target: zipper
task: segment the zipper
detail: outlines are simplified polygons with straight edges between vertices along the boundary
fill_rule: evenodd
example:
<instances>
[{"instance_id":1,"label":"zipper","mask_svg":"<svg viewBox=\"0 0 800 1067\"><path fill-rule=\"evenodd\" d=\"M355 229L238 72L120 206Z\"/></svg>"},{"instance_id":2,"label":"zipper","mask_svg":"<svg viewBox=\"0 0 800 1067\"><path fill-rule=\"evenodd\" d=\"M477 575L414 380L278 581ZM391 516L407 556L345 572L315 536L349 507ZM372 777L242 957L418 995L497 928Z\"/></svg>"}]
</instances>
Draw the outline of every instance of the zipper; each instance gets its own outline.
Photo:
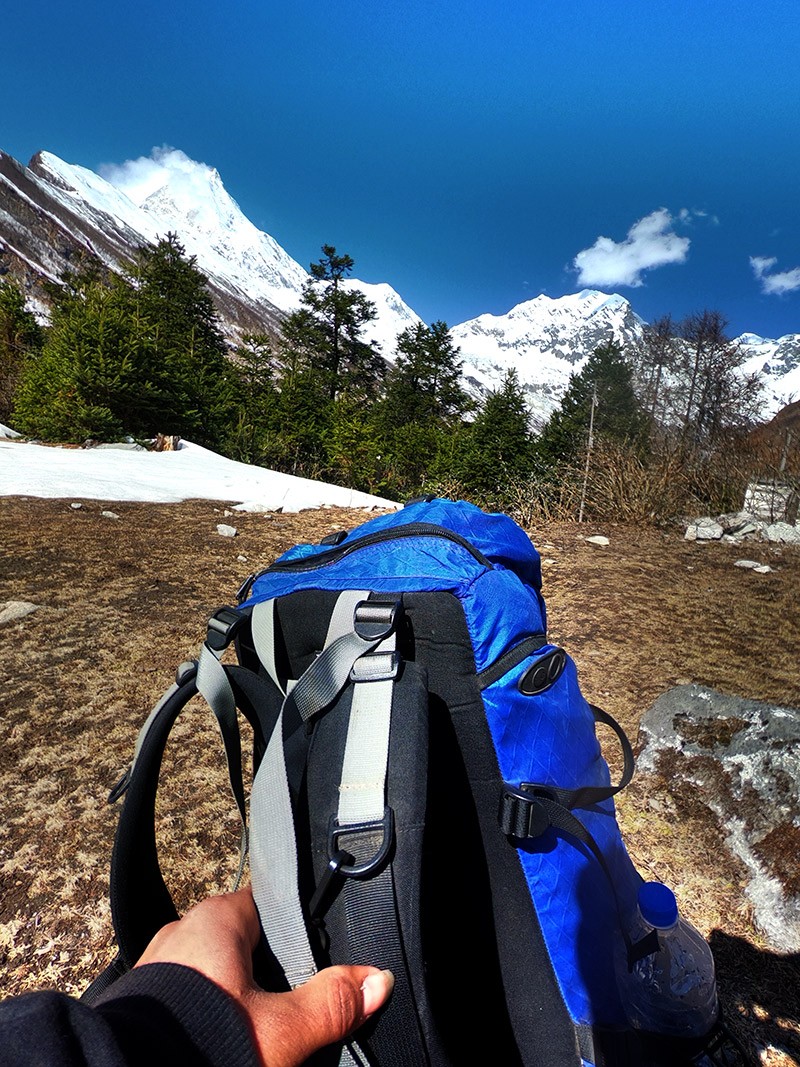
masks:
<instances>
[{"instance_id":1,"label":"zipper","mask_svg":"<svg viewBox=\"0 0 800 1067\"><path fill-rule=\"evenodd\" d=\"M477 562L489 569L494 569L492 563L464 537L444 527L428 523L409 523L407 525L366 535L353 541L309 557L298 560L277 561L258 573L253 580L266 573L286 571L308 571L334 564L352 553L374 545L400 539L415 537L433 537L447 540L460 546L470 553Z\"/></svg>"}]
</instances>

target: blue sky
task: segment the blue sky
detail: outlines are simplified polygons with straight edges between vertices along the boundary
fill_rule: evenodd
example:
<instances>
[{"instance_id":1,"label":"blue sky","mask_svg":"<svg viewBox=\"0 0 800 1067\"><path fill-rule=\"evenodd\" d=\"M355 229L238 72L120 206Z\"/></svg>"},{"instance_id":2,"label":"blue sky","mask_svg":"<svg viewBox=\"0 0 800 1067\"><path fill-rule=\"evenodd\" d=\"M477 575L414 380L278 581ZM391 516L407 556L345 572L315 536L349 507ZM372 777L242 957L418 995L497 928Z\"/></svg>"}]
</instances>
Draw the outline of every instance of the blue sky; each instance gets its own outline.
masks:
<instances>
[{"instance_id":1,"label":"blue sky","mask_svg":"<svg viewBox=\"0 0 800 1067\"><path fill-rule=\"evenodd\" d=\"M750 331L773 337L800 330L800 11L797 0L555 0L358 2L245 0L146 0L124 5L95 0L28 0L6 7L0 29L0 148L25 163L40 148L93 170L147 154L166 144L218 169L228 190L249 217L306 267L326 242L353 256L359 278L389 282L426 321L443 319L452 325L485 312L500 314L540 293L555 297L587 287L620 292L645 319L715 307L729 319L731 334Z\"/></svg>"}]
</instances>

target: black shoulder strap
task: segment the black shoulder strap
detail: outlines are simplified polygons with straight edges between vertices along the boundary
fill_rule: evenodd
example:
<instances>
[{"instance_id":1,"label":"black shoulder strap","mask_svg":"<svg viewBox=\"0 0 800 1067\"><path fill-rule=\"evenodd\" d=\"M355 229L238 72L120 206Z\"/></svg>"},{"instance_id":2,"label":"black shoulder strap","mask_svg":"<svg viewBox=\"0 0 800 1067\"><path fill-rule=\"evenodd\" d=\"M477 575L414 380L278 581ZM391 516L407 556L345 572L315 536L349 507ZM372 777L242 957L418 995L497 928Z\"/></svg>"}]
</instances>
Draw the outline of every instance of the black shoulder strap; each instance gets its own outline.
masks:
<instances>
[{"instance_id":1,"label":"black shoulder strap","mask_svg":"<svg viewBox=\"0 0 800 1067\"><path fill-rule=\"evenodd\" d=\"M155 803L163 755L170 732L181 711L197 693L195 665L182 672L177 683L157 707L143 735L131 772L112 792L112 800L125 791L125 799L118 824L112 855L110 889L112 917L123 970L132 967L156 932L164 925L176 919L178 914L160 869L155 836ZM224 667L238 704L254 729L256 762L263 748L263 736L273 712L279 706L269 682L240 667Z\"/></svg>"}]
</instances>

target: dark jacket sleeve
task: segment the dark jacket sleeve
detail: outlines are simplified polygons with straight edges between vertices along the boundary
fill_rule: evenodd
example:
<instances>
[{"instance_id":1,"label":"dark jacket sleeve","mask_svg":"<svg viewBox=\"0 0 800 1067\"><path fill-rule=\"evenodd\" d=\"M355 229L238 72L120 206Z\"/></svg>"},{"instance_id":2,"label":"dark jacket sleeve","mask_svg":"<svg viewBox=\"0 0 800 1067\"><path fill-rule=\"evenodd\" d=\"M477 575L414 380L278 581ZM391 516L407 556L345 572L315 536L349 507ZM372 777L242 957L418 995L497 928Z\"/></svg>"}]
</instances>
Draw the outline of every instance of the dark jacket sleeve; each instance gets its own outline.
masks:
<instances>
[{"instance_id":1,"label":"dark jacket sleeve","mask_svg":"<svg viewBox=\"0 0 800 1067\"><path fill-rule=\"evenodd\" d=\"M134 969L116 982L91 1006L56 992L38 992L12 998L0 1004L0 1067L139 1067L196 1067L256 1067L258 1060L247 1021L235 1002L219 987L194 970L174 964L153 964Z\"/></svg>"}]
</instances>

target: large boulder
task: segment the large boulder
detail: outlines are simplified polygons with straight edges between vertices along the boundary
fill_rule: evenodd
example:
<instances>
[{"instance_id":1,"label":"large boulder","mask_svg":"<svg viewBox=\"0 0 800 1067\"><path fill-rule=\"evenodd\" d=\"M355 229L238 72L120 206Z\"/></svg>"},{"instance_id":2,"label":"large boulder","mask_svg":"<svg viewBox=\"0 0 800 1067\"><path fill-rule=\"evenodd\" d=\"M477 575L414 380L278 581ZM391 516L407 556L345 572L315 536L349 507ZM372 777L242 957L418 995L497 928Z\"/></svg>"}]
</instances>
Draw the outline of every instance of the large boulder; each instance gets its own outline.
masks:
<instances>
[{"instance_id":1,"label":"large boulder","mask_svg":"<svg viewBox=\"0 0 800 1067\"><path fill-rule=\"evenodd\" d=\"M748 873L747 895L753 906L755 921L773 947L783 952L800 952L800 710L722 694L698 685L684 685L666 692L645 712L641 724L643 747L638 760L639 771L654 771L693 792L694 798L707 807L719 823L727 846L744 865Z\"/></svg>"}]
</instances>

